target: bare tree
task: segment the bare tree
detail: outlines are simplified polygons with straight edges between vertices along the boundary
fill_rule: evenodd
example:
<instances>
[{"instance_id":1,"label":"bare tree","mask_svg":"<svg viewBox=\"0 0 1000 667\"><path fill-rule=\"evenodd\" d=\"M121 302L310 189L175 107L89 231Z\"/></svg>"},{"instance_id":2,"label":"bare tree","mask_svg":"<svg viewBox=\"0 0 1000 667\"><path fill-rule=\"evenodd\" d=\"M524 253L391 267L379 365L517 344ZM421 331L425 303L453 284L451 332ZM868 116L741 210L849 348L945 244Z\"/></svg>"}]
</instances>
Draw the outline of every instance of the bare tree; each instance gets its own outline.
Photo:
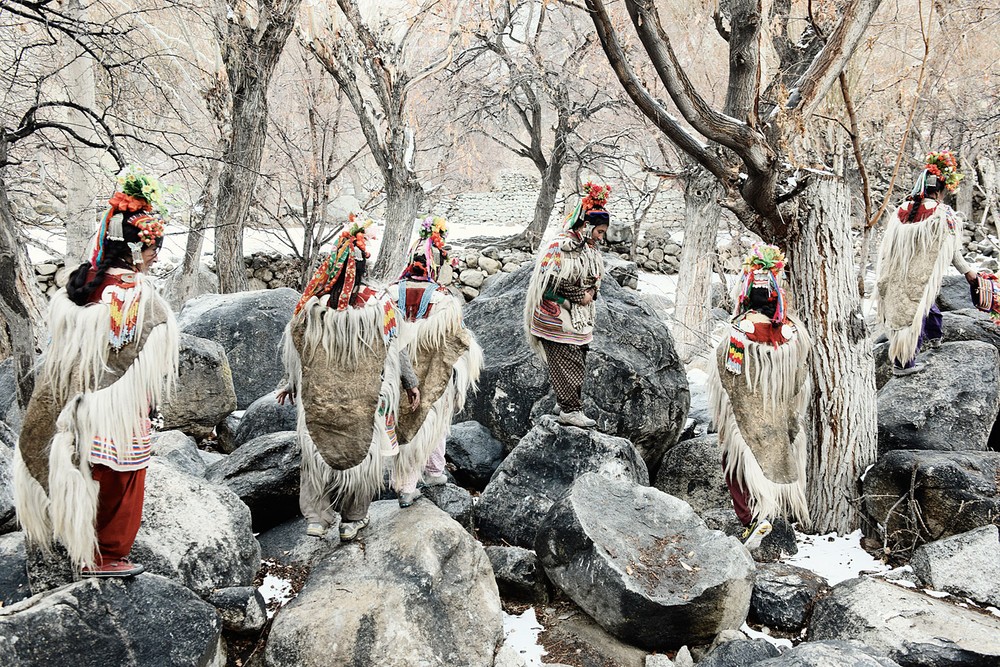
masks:
<instances>
[{"instance_id":1,"label":"bare tree","mask_svg":"<svg viewBox=\"0 0 1000 667\"><path fill-rule=\"evenodd\" d=\"M531 161L540 175L540 187L531 222L511 243L534 251L539 245L552 214L562 179L563 168L573 159L586 160L588 140L578 134L581 126L596 119L601 112L623 106L623 102L607 92L610 72L600 79L603 67L583 66L598 53L596 36L577 23L580 19L576 12L563 8L549 9L548 5L530 0L519 0L513 3L482 5L480 24L471 32L475 41L456 58L454 72L463 77L463 88L469 94L461 96L461 104L472 109L459 115L459 122L468 123L472 131L482 133L513 154Z\"/></svg>"},{"instance_id":2,"label":"bare tree","mask_svg":"<svg viewBox=\"0 0 1000 667\"><path fill-rule=\"evenodd\" d=\"M301 0L260 0L255 3L236 3L221 20L225 20L225 27L219 29L222 36L222 58L226 70L232 102L230 117L230 133L225 137L215 205L216 267L222 293L228 293L246 290L248 285L244 262L243 233L250 207L263 153L268 114L267 93L272 74L289 35L294 27Z\"/></svg>"},{"instance_id":3,"label":"bare tree","mask_svg":"<svg viewBox=\"0 0 1000 667\"><path fill-rule=\"evenodd\" d=\"M813 392L807 431L810 437L809 503L816 530L850 531L860 523L856 503L858 477L877 455L874 368L855 283L849 200L844 182L815 171L795 170L795 157L786 151L841 74L882 0L847 0L836 23L801 73L785 73L793 85L776 85L773 99L764 95L760 75L760 42L763 24L759 3L749 0L730 0L728 7L732 20L725 34L729 51L729 75L725 111L715 110L699 92L673 50L670 33L652 0L625 0L625 7L645 56L685 122L699 134L727 150L713 150L670 113L640 80L625 54L620 33L603 0L585 0L606 54L622 85L638 107L674 143L717 179L723 194L722 202L754 233L789 250L796 301L816 345L810 366Z\"/></svg>"},{"instance_id":4,"label":"bare tree","mask_svg":"<svg viewBox=\"0 0 1000 667\"><path fill-rule=\"evenodd\" d=\"M413 11L409 3L389 3L365 6L370 15L363 15L357 0L336 0L339 11L333 16L322 16L317 12L301 24L300 39L336 81L355 112L370 152L382 176L386 197L385 214L386 226L378 258L372 270L375 279L386 279L401 269L416 216L424 199L424 189L415 169L416 130L413 119L417 114L409 99L416 86L450 64L465 2L417 2ZM447 34L433 38L434 30L448 24Z\"/></svg>"}]
</instances>

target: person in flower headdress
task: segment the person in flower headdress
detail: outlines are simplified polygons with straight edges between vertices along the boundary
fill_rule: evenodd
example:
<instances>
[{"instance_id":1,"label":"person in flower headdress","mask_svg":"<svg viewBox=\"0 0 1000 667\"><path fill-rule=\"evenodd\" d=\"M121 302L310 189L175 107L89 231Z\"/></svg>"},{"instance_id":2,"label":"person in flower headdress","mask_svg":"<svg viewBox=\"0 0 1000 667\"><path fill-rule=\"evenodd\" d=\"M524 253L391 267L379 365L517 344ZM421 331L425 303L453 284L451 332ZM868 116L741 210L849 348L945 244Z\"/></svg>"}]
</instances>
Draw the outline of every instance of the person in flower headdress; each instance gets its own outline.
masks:
<instances>
[{"instance_id":1,"label":"person in flower headdress","mask_svg":"<svg viewBox=\"0 0 1000 667\"><path fill-rule=\"evenodd\" d=\"M742 539L749 549L755 548L772 529L770 520L779 515L790 515L802 521L809 521L805 492L806 437L800 420L808 399L807 364L811 343L803 324L788 312L782 281L786 264L784 254L776 246L757 244L745 258L738 288L737 303L728 334L721 342L710 375L710 403L722 450L725 475L736 513L744 528Z\"/></svg>"},{"instance_id":2,"label":"person in flower headdress","mask_svg":"<svg viewBox=\"0 0 1000 667\"><path fill-rule=\"evenodd\" d=\"M565 223L564 228L539 254L528 288L523 316L527 339L530 347L546 363L558 404L557 420L564 424L590 428L597 423L583 412L582 389L588 347L593 338L596 310L595 302L604 270L602 257L596 246L603 240L610 223L609 214L605 209L611 188L589 182L584 185L585 195Z\"/></svg>"},{"instance_id":3,"label":"person in flower headdress","mask_svg":"<svg viewBox=\"0 0 1000 667\"><path fill-rule=\"evenodd\" d=\"M164 222L151 214L155 205L163 210L160 185L138 167L128 167L118 178L121 190L114 194L101 224L91 259L72 271L66 286L53 296L48 317L49 342L40 376L27 408L15 457L15 491L17 515L29 541L48 548L53 536L65 546L74 565L87 577L127 577L143 572L143 567L127 560L141 522L145 475L151 452L151 411L159 405L178 368L178 333L173 313L145 276L163 243Z\"/></svg>"},{"instance_id":4,"label":"person in flower headdress","mask_svg":"<svg viewBox=\"0 0 1000 667\"><path fill-rule=\"evenodd\" d=\"M400 451L393 461L392 476L401 507L408 507L421 495L416 483L423 472L424 484L431 486L445 484L445 443L454 415L462 409L468 391L475 389L483 361L482 351L471 332L463 326L462 315L463 299L439 283L441 269L450 263L446 247L447 223L444 218L429 216L420 221L417 238L409 252L410 261L397 280L388 290L398 313L403 363L412 362L416 384L404 387L409 397L409 406L400 407L396 428Z\"/></svg>"},{"instance_id":5,"label":"person in flower headdress","mask_svg":"<svg viewBox=\"0 0 1000 667\"><path fill-rule=\"evenodd\" d=\"M978 281L977 274L964 259L960 250L962 223L955 211L943 201L946 192L956 192L963 176L957 171L957 162L949 151L929 153L910 195L890 219L880 247L876 296L878 308L878 317L889 339L889 357L893 364L893 375L907 375L922 370L922 364L915 361L917 353L925 341L934 349L939 345L942 335L942 315L935 303L943 277L949 263L975 287Z\"/></svg>"},{"instance_id":6,"label":"person in flower headdress","mask_svg":"<svg viewBox=\"0 0 1000 667\"><path fill-rule=\"evenodd\" d=\"M387 294L364 283L369 254L366 248L371 221L359 222L351 215L348 229L341 233L328 259L321 263L302 294L283 336L283 355L288 381L277 397L280 404L289 398L298 404L298 440L301 448L300 489L300 509L308 521L307 534L321 538L333 522L335 510L341 517L339 532L342 541L352 541L369 522L368 511L372 499L382 486L386 465L384 459L398 454L395 423L399 400L400 372L396 312Z\"/></svg>"}]
</instances>

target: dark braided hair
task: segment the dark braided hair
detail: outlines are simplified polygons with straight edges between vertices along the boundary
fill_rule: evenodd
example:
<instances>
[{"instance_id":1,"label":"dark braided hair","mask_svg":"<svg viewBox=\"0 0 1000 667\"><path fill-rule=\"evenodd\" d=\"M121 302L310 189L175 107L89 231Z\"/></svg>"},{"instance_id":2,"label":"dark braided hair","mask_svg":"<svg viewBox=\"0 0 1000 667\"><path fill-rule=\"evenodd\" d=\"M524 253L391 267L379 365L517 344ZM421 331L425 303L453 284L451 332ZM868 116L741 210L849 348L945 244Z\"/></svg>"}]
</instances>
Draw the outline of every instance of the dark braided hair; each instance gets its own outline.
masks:
<instances>
[{"instance_id":1,"label":"dark braided hair","mask_svg":"<svg viewBox=\"0 0 1000 667\"><path fill-rule=\"evenodd\" d=\"M924 188L924 195L919 194L911 195L907 198L911 203L909 212L907 216L907 222L913 222L925 200L933 199L932 195L937 194L945 187L941 179L933 176L929 176Z\"/></svg>"},{"instance_id":2,"label":"dark braided hair","mask_svg":"<svg viewBox=\"0 0 1000 667\"><path fill-rule=\"evenodd\" d=\"M85 262L79 265L70 275L66 285L67 293L71 301L80 306L86 305L94 292L102 283L109 269L114 268L133 269L131 248L126 244L139 242L139 229L128 223L128 219L136 215L136 213L130 213L126 219L122 227L125 241L115 241L105 238L104 251L101 261L97 264L95 276L89 282L87 278L92 268L91 262ZM157 239L156 246L159 250L163 242L162 237Z\"/></svg>"}]
</instances>

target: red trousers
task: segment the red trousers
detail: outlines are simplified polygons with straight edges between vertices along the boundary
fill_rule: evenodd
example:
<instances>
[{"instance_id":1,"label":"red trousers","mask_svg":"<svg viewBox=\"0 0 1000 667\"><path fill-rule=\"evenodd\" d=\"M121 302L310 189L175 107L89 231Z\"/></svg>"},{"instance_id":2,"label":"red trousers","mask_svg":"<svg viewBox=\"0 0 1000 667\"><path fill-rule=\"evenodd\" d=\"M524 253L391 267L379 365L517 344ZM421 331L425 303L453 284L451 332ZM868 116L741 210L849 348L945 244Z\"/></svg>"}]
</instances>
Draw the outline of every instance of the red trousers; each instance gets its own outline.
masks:
<instances>
[{"instance_id":1,"label":"red trousers","mask_svg":"<svg viewBox=\"0 0 1000 667\"><path fill-rule=\"evenodd\" d=\"M743 485L741 480L734 480L731 476L727 474L725 480L732 499L734 509L738 518L744 526L749 526L752 520L752 513L750 509L749 494ZM723 459L723 467L725 470L726 462L726 458L724 454Z\"/></svg>"},{"instance_id":2,"label":"red trousers","mask_svg":"<svg viewBox=\"0 0 1000 667\"><path fill-rule=\"evenodd\" d=\"M132 471L119 471L100 464L91 466L92 478L99 483L98 504L96 523L99 551L97 555L99 563L116 560L127 557L131 549L140 526L144 496L145 468Z\"/></svg>"}]
</instances>

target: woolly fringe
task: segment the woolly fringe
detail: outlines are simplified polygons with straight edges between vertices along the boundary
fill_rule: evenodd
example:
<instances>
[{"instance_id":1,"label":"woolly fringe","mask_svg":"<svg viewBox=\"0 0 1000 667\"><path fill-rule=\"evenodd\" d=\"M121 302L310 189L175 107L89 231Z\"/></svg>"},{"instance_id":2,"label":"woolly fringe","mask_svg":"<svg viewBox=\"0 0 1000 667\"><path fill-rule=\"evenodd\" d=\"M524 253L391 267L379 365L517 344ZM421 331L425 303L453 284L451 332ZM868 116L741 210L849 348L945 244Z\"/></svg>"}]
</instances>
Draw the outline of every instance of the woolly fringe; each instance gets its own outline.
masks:
<instances>
[{"instance_id":1,"label":"woolly fringe","mask_svg":"<svg viewBox=\"0 0 1000 667\"><path fill-rule=\"evenodd\" d=\"M373 351L376 345L383 345L382 333L384 315L381 298L370 301L361 308L348 308L338 311L327 307L329 294L319 298L311 297L297 316L292 319L295 324L305 318L305 329L303 337L303 361L308 364L314 350L321 346L330 359L347 368L355 368L364 351Z\"/></svg>"},{"instance_id":2,"label":"woolly fringe","mask_svg":"<svg viewBox=\"0 0 1000 667\"><path fill-rule=\"evenodd\" d=\"M50 500L41 484L32 476L24 461L18 445L14 453L14 469L13 488L17 521L24 530L27 540L42 547L46 552L51 549L52 527L50 516Z\"/></svg>"},{"instance_id":3,"label":"woolly fringe","mask_svg":"<svg viewBox=\"0 0 1000 667\"><path fill-rule=\"evenodd\" d=\"M943 275L952 261L962 230L961 220L957 221L954 231L948 227L946 207L938 206L934 214L922 222L905 224L901 223L896 215L891 217L880 247L877 271L878 281L903 279L917 256L931 252L933 247L939 248L930 278L925 286L910 323L902 329L893 329L889 323L889 309L899 305L882 301L881 287L876 290L876 303L879 321L885 329L889 342L889 359L901 365L913 360L923 325L923 321L940 291Z\"/></svg>"},{"instance_id":4,"label":"woolly fringe","mask_svg":"<svg viewBox=\"0 0 1000 667\"><path fill-rule=\"evenodd\" d=\"M567 239L560 234L536 258L535 266L527 290L523 314L524 330L528 345L543 362L547 361L540 339L531 334L531 325L534 312L541 302L551 278L554 290L562 281L577 282L588 276L602 276L604 267L603 258L598 250L571 254L561 248L562 241ZM544 260L555 244L561 244L558 252L560 256L559 261L551 261L547 267L543 267Z\"/></svg>"},{"instance_id":5,"label":"woolly fringe","mask_svg":"<svg viewBox=\"0 0 1000 667\"><path fill-rule=\"evenodd\" d=\"M789 483L776 483L767 478L752 450L743 438L727 393L721 383L717 362L710 365L709 388L709 400L722 449L726 457L724 473L749 492L749 504L754 520L767 519L777 516L790 516L807 525L810 521L805 489L806 481L807 440L801 425L791 445L796 468L797 481ZM776 408L780 402L794 400L794 409L799 416L804 414L809 394L809 382L804 378L796 397L795 386L799 369L804 368L811 344L803 325L795 319L797 338L777 348L748 341L743 373L750 391L763 391L766 404Z\"/></svg>"}]
</instances>

